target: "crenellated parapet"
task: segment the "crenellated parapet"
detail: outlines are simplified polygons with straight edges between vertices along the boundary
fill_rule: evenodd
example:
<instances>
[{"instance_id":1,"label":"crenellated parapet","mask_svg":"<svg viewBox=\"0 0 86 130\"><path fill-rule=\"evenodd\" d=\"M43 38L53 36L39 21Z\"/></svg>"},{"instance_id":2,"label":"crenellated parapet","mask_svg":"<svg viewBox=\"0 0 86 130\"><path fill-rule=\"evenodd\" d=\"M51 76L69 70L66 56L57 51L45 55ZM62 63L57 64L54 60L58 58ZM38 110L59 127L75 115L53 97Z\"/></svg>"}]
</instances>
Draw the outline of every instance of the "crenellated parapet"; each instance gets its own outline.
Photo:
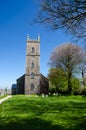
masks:
<instances>
[{"instance_id":1,"label":"crenellated parapet","mask_svg":"<svg viewBox=\"0 0 86 130\"><path fill-rule=\"evenodd\" d=\"M40 36L39 34L37 39L31 39L28 33L26 39L27 42L31 42L32 44L32 42L37 43L39 42L40 44Z\"/></svg>"}]
</instances>

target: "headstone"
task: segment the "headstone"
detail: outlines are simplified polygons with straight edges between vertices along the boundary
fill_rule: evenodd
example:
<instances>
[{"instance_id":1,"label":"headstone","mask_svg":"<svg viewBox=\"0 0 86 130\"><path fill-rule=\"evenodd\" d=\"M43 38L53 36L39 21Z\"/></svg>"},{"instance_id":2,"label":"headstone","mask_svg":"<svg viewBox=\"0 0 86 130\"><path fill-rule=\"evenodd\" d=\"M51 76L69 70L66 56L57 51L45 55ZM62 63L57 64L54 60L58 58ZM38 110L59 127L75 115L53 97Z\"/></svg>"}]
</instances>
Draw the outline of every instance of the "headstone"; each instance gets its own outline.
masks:
<instances>
[{"instance_id":1,"label":"headstone","mask_svg":"<svg viewBox=\"0 0 86 130\"><path fill-rule=\"evenodd\" d=\"M45 97L43 93L42 96L43 97Z\"/></svg>"}]
</instances>

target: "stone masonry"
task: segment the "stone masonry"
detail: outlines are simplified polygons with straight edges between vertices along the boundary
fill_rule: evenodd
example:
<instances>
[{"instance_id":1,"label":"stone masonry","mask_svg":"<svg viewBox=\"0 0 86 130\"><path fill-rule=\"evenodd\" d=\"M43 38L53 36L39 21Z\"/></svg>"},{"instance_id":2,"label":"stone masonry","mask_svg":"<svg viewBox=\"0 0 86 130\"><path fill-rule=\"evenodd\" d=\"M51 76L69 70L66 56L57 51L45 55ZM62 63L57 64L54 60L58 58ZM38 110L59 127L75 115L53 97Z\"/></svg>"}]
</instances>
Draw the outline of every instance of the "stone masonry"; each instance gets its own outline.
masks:
<instances>
[{"instance_id":1,"label":"stone masonry","mask_svg":"<svg viewBox=\"0 0 86 130\"><path fill-rule=\"evenodd\" d=\"M27 36L26 51L26 65L25 80L25 94L39 94L40 92L40 40L39 35L37 40L33 40L28 37Z\"/></svg>"}]
</instances>

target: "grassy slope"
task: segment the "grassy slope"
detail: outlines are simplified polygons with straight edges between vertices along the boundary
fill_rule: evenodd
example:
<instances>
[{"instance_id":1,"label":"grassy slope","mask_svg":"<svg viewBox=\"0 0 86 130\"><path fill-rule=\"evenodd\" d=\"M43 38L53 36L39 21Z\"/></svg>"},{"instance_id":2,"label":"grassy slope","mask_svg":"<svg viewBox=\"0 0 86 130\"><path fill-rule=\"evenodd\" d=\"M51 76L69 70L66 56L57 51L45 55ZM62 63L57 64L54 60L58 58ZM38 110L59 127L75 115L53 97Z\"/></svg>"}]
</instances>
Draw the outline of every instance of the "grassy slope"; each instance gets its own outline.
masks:
<instances>
[{"instance_id":1,"label":"grassy slope","mask_svg":"<svg viewBox=\"0 0 86 130\"><path fill-rule=\"evenodd\" d=\"M58 97L50 97L46 98L38 97L32 97L24 96L20 95L22 96L14 96L7 101L6 101L1 105L0 106L0 130L86 130L86 97L76 96L72 96L66 97L62 96Z\"/></svg>"}]
</instances>

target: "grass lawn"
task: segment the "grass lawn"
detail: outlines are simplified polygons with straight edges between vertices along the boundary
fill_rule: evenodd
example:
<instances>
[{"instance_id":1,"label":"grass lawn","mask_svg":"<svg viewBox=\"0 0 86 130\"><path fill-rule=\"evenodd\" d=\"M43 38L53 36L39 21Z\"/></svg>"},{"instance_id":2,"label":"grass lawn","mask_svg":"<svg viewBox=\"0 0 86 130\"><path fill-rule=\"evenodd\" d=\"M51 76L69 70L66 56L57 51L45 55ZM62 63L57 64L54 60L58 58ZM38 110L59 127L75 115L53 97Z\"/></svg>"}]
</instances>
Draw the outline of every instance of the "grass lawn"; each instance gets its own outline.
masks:
<instances>
[{"instance_id":1,"label":"grass lawn","mask_svg":"<svg viewBox=\"0 0 86 130\"><path fill-rule=\"evenodd\" d=\"M14 96L6 101L0 105L0 130L86 130L86 97L82 96L68 96L50 97L43 98L41 97L32 97L21 95L16 95L18 96Z\"/></svg>"},{"instance_id":2,"label":"grass lawn","mask_svg":"<svg viewBox=\"0 0 86 130\"><path fill-rule=\"evenodd\" d=\"M2 99L6 97L8 95L2 95L4 96L0 96L0 99Z\"/></svg>"}]
</instances>

